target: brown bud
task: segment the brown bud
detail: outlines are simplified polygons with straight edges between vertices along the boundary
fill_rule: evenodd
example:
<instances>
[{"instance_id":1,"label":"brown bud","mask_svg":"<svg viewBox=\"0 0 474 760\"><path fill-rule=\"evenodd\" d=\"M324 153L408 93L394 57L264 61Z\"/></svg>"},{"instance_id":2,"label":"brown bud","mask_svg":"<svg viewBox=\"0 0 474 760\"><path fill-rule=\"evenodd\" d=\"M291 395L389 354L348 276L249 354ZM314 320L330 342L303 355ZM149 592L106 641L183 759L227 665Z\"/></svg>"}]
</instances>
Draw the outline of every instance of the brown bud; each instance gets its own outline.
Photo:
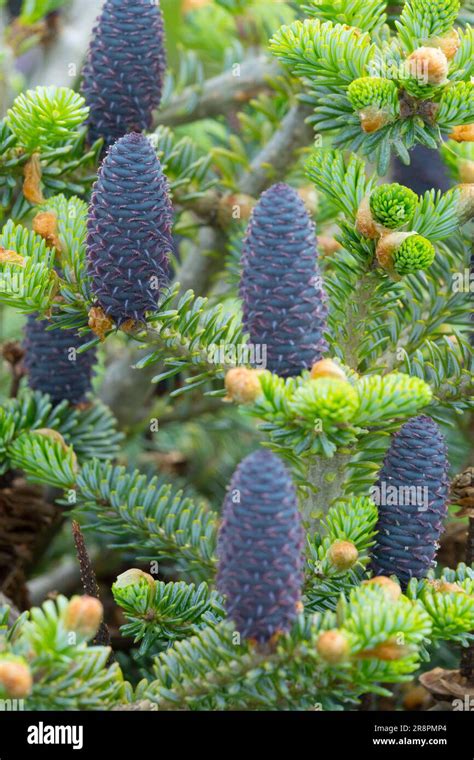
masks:
<instances>
[{"instance_id":1,"label":"brown bud","mask_svg":"<svg viewBox=\"0 0 474 760\"><path fill-rule=\"evenodd\" d=\"M362 130L367 133L372 133L382 128L388 124L391 119L389 115L385 110L381 109L374 105L371 105L360 111L359 116Z\"/></svg>"},{"instance_id":2,"label":"brown bud","mask_svg":"<svg viewBox=\"0 0 474 760\"><path fill-rule=\"evenodd\" d=\"M374 219L371 211L369 197L365 196L361 202L356 217L356 230L363 236L370 239L377 239L380 235L380 225L377 224Z\"/></svg>"},{"instance_id":3,"label":"brown bud","mask_svg":"<svg viewBox=\"0 0 474 760\"><path fill-rule=\"evenodd\" d=\"M415 231L405 232L396 231L382 236L378 242L376 250L376 255L379 265L393 274L393 254L408 237L417 234Z\"/></svg>"},{"instance_id":4,"label":"brown bud","mask_svg":"<svg viewBox=\"0 0 474 760\"><path fill-rule=\"evenodd\" d=\"M48 438L55 442L59 443L61 447L64 451L67 451L69 447L67 445L62 435L57 431L53 429L47 428L39 428L31 431L31 434L40 435Z\"/></svg>"},{"instance_id":5,"label":"brown bud","mask_svg":"<svg viewBox=\"0 0 474 760\"><path fill-rule=\"evenodd\" d=\"M128 334L133 333L134 331L137 327L137 323L134 319L129 319L124 322L120 325L120 330Z\"/></svg>"},{"instance_id":6,"label":"brown bud","mask_svg":"<svg viewBox=\"0 0 474 760\"><path fill-rule=\"evenodd\" d=\"M323 359L313 364L311 371L311 378L316 379L328 377L340 380L347 381L348 379L342 368L335 362L331 359Z\"/></svg>"},{"instance_id":7,"label":"brown bud","mask_svg":"<svg viewBox=\"0 0 474 760\"><path fill-rule=\"evenodd\" d=\"M303 201L305 205L308 212L313 215L317 212L318 206L318 196L316 191L313 186L309 185L308 186L300 187L297 192L300 197ZM320 244L320 238L319 240L319 246Z\"/></svg>"},{"instance_id":8,"label":"brown bud","mask_svg":"<svg viewBox=\"0 0 474 760\"><path fill-rule=\"evenodd\" d=\"M228 371L225 378L225 386L228 394L226 400L244 404L253 402L261 395L262 391L261 385L259 380L260 370L250 369L243 367L236 367Z\"/></svg>"},{"instance_id":9,"label":"brown bud","mask_svg":"<svg viewBox=\"0 0 474 760\"><path fill-rule=\"evenodd\" d=\"M459 174L461 182L467 184L474 183L474 161L465 159L459 161Z\"/></svg>"},{"instance_id":10,"label":"brown bud","mask_svg":"<svg viewBox=\"0 0 474 760\"><path fill-rule=\"evenodd\" d=\"M186 13L190 11L194 10L209 4L212 0L184 0L183 7L183 12Z\"/></svg>"},{"instance_id":11,"label":"brown bud","mask_svg":"<svg viewBox=\"0 0 474 760\"><path fill-rule=\"evenodd\" d=\"M397 643L395 639L390 639L385 642L380 643L372 649L368 649L358 653L358 658L363 659L367 659L376 658L383 661L395 661L401 659L410 653L410 648L404 645Z\"/></svg>"},{"instance_id":12,"label":"brown bud","mask_svg":"<svg viewBox=\"0 0 474 760\"><path fill-rule=\"evenodd\" d=\"M471 124L459 125L454 127L452 132L450 133L449 137L459 143L466 142L474 142L474 123L469 123Z\"/></svg>"},{"instance_id":13,"label":"brown bud","mask_svg":"<svg viewBox=\"0 0 474 760\"><path fill-rule=\"evenodd\" d=\"M398 601L402 593L400 585L391 579L385 576L377 576L365 581L364 581L362 585L371 585L382 588L387 597L388 597L394 601Z\"/></svg>"},{"instance_id":14,"label":"brown bud","mask_svg":"<svg viewBox=\"0 0 474 760\"><path fill-rule=\"evenodd\" d=\"M147 582L153 588L155 584L155 580L150 574L136 568L131 568L118 576L115 582L115 587L122 588L140 583L142 580Z\"/></svg>"},{"instance_id":15,"label":"brown bud","mask_svg":"<svg viewBox=\"0 0 474 760\"><path fill-rule=\"evenodd\" d=\"M465 183L457 186L460 190L460 196L458 208L458 217L461 224L463 224L471 220L474 216L474 183Z\"/></svg>"},{"instance_id":16,"label":"brown bud","mask_svg":"<svg viewBox=\"0 0 474 760\"><path fill-rule=\"evenodd\" d=\"M26 259L22 256L14 251L6 249L0 247L0 264L8 264L23 267L26 265Z\"/></svg>"},{"instance_id":17,"label":"brown bud","mask_svg":"<svg viewBox=\"0 0 474 760\"><path fill-rule=\"evenodd\" d=\"M441 593L455 593L466 594L467 592L461 586L456 583L452 583L445 581L441 581L436 589Z\"/></svg>"},{"instance_id":18,"label":"brown bud","mask_svg":"<svg viewBox=\"0 0 474 760\"><path fill-rule=\"evenodd\" d=\"M430 696L428 691L420 685L409 686L403 698L403 705L406 711L411 711L425 709L430 700Z\"/></svg>"},{"instance_id":19,"label":"brown bud","mask_svg":"<svg viewBox=\"0 0 474 760\"><path fill-rule=\"evenodd\" d=\"M101 341L105 340L106 335L113 327L113 322L105 313L100 306L90 308L89 315L88 324L92 331L99 337Z\"/></svg>"},{"instance_id":20,"label":"brown bud","mask_svg":"<svg viewBox=\"0 0 474 760\"><path fill-rule=\"evenodd\" d=\"M328 557L331 563L339 570L344 571L350 569L358 561L359 553L356 547L351 541L339 540L332 544L328 552Z\"/></svg>"},{"instance_id":21,"label":"brown bud","mask_svg":"<svg viewBox=\"0 0 474 760\"><path fill-rule=\"evenodd\" d=\"M63 451L67 453L71 453L72 466L74 471L77 472L79 468L77 458L71 446L68 446L62 435L56 430L48 428L39 428L31 431L31 435L37 435L48 438L54 443L58 443Z\"/></svg>"},{"instance_id":22,"label":"brown bud","mask_svg":"<svg viewBox=\"0 0 474 760\"><path fill-rule=\"evenodd\" d=\"M325 235L318 235L318 248L322 257L331 256L339 250L341 249L341 245L334 237Z\"/></svg>"},{"instance_id":23,"label":"brown bud","mask_svg":"<svg viewBox=\"0 0 474 760\"><path fill-rule=\"evenodd\" d=\"M460 46L460 38L457 29L453 29L443 36L438 36L431 39L429 45L440 49L445 55L448 61L453 59L457 52Z\"/></svg>"},{"instance_id":24,"label":"brown bud","mask_svg":"<svg viewBox=\"0 0 474 760\"><path fill-rule=\"evenodd\" d=\"M95 597L83 595L85 596L76 596L71 599L65 611L64 619L64 623L67 630L74 631L87 638L92 638L96 633L102 621L103 615L103 608L101 602Z\"/></svg>"},{"instance_id":25,"label":"brown bud","mask_svg":"<svg viewBox=\"0 0 474 760\"><path fill-rule=\"evenodd\" d=\"M41 182L42 172L39 153L33 154L24 167L24 171L23 194L27 201L34 205L44 203L45 200L41 188Z\"/></svg>"},{"instance_id":26,"label":"brown bud","mask_svg":"<svg viewBox=\"0 0 474 760\"><path fill-rule=\"evenodd\" d=\"M415 50L407 59L407 67L409 74L421 84L434 86L444 84L448 81L447 76L449 68L449 64L446 55L440 48L424 46Z\"/></svg>"},{"instance_id":27,"label":"brown bud","mask_svg":"<svg viewBox=\"0 0 474 760\"><path fill-rule=\"evenodd\" d=\"M350 649L348 640L342 632L336 629L321 632L318 638L316 645L317 650L320 656L327 662L331 664L336 664L348 658Z\"/></svg>"},{"instance_id":28,"label":"brown bud","mask_svg":"<svg viewBox=\"0 0 474 760\"><path fill-rule=\"evenodd\" d=\"M233 194L226 194L219 200L217 208L217 218L219 225L225 228L229 226L232 222L241 220L248 221L250 217L253 208L256 202L254 198L248 195L239 193Z\"/></svg>"},{"instance_id":29,"label":"brown bud","mask_svg":"<svg viewBox=\"0 0 474 760\"><path fill-rule=\"evenodd\" d=\"M57 216L53 212L45 211L37 214L34 218L32 224L33 230L43 238L52 247L56 248L57 252L61 250L60 241L58 235L58 221Z\"/></svg>"},{"instance_id":30,"label":"brown bud","mask_svg":"<svg viewBox=\"0 0 474 760\"><path fill-rule=\"evenodd\" d=\"M458 505L462 508L457 514L458 517L465 516L474 517L474 467L470 467L454 477L451 483L450 496L452 503Z\"/></svg>"},{"instance_id":31,"label":"brown bud","mask_svg":"<svg viewBox=\"0 0 474 760\"><path fill-rule=\"evenodd\" d=\"M6 692L9 697L14 698L23 698L28 696L31 692L33 684L32 674L27 664L16 660L0 659L0 685Z\"/></svg>"}]
</instances>

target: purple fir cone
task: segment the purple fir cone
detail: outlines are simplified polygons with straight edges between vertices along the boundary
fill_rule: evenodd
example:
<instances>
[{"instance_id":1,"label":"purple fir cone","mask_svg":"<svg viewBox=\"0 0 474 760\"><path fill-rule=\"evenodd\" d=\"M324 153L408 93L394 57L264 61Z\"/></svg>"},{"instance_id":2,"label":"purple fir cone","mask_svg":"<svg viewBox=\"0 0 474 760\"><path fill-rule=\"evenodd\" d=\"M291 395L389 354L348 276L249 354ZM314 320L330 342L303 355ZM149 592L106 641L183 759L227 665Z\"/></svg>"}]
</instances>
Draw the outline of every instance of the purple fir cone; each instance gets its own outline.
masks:
<instances>
[{"instance_id":1,"label":"purple fir cone","mask_svg":"<svg viewBox=\"0 0 474 760\"><path fill-rule=\"evenodd\" d=\"M146 312L156 310L161 288L168 283L168 256L173 247L171 230L173 213L169 196L168 183L155 152L147 138L136 132L119 139L110 149L102 165L93 191L89 212L87 241L89 270L92 280L92 290L104 312L119 326L128 320L143 321Z\"/></svg>"},{"instance_id":2,"label":"purple fir cone","mask_svg":"<svg viewBox=\"0 0 474 760\"><path fill-rule=\"evenodd\" d=\"M299 610L303 577L303 533L295 489L287 469L277 456L267 450L257 450L242 461L233 475L223 509L223 517L218 540L218 564L217 589L225 596L228 615L242 636L263 643L269 641L275 633L289 631Z\"/></svg>"},{"instance_id":3,"label":"purple fir cone","mask_svg":"<svg viewBox=\"0 0 474 760\"><path fill-rule=\"evenodd\" d=\"M322 286L317 257L317 243L315 228L298 193L286 184L281 183L273 186L263 193L253 211L243 246L240 292L243 303L243 323L251 344L266 345L267 369L284 377L297 375L320 359L327 348L323 335L327 318L326 294Z\"/></svg>"},{"instance_id":4,"label":"purple fir cone","mask_svg":"<svg viewBox=\"0 0 474 760\"><path fill-rule=\"evenodd\" d=\"M437 424L429 417L422 415L409 420L393 437L391 445L387 453L374 491L379 513L377 543L373 551L372 568L375 575L396 575L402 584L407 584L411 577L423 578L433 565L443 527L449 490L447 449L444 438Z\"/></svg>"},{"instance_id":5,"label":"purple fir cone","mask_svg":"<svg viewBox=\"0 0 474 760\"><path fill-rule=\"evenodd\" d=\"M78 349L88 341L88 337L79 337L74 330L46 329L52 324L46 320L37 321L36 315L29 315L25 327L25 335L23 345L25 352L24 362L29 386L34 390L49 394L54 405L64 400L76 405L84 401L91 388L93 373L93 366L96 361L96 352L93 348L83 353L77 353Z\"/></svg>"},{"instance_id":6,"label":"purple fir cone","mask_svg":"<svg viewBox=\"0 0 474 760\"><path fill-rule=\"evenodd\" d=\"M162 13L158 4L149 0L106 0L94 30L83 74L83 93L90 109L89 122L89 134L91 143L102 136L107 146L130 131L150 130L152 124L152 112L160 105L166 62L166 57Z\"/></svg>"}]
</instances>

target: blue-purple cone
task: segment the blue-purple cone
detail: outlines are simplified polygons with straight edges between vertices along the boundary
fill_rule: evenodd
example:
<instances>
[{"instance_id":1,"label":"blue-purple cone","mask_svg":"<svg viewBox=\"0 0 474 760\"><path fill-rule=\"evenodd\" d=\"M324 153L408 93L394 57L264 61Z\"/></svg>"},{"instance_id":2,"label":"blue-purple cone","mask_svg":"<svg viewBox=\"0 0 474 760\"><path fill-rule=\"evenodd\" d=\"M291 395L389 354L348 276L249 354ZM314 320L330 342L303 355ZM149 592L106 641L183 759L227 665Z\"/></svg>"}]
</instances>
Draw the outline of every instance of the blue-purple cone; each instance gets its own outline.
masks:
<instances>
[{"instance_id":1,"label":"blue-purple cone","mask_svg":"<svg viewBox=\"0 0 474 760\"><path fill-rule=\"evenodd\" d=\"M90 338L78 336L74 330L64 330L60 329L46 330L52 324L46 320L36 321L36 315L29 315L25 326L23 346L25 350L24 364L30 388L49 394L54 404L65 400L73 404L78 404L84 401L91 388L93 369L96 359L96 350L92 349L80 354L76 351Z\"/></svg>"},{"instance_id":2,"label":"blue-purple cone","mask_svg":"<svg viewBox=\"0 0 474 760\"><path fill-rule=\"evenodd\" d=\"M373 551L372 568L375 575L396 575L402 584L406 585L411 577L423 578L433 564L443 528L449 489L447 449L444 438L438 426L431 418L422 415L411 419L395 434L381 469L374 493L379 512L377 543Z\"/></svg>"},{"instance_id":3,"label":"blue-purple cone","mask_svg":"<svg viewBox=\"0 0 474 760\"><path fill-rule=\"evenodd\" d=\"M322 357L327 345L323 337L327 318L326 295L322 286L317 259L317 242L314 225L307 213L303 202L296 191L287 185L280 182L263 193L254 209L243 245L240 293L243 303L243 323L251 344L265 345L267 353L267 369L283 377L294 376L309 368Z\"/></svg>"},{"instance_id":4,"label":"blue-purple cone","mask_svg":"<svg viewBox=\"0 0 474 760\"><path fill-rule=\"evenodd\" d=\"M147 138L136 132L119 139L110 149L102 165L93 192L89 211L87 245L89 266L88 271L92 278L92 289L98 303L118 326L129 319L142 322L146 312L156 310L161 290L168 282L168 257L173 248L171 229L173 213L168 190L168 183L155 152Z\"/></svg>"},{"instance_id":5,"label":"blue-purple cone","mask_svg":"<svg viewBox=\"0 0 474 760\"><path fill-rule=\"evenodd\" d=\"M152 124L152 112L160 105L166 61L162 14L159 5L149 0L106 0L94 31L83 73L83 91L90 113L88 122L90 142L102 136L107 146L130 131L149 130Z\"/></svg>"},{"instance_id":6,"label":"blue-purple cone","mask_svg":"<svg viewBox=\"0 0 474 760\"><path fill-rule=\"evenodd\" d=\"M219 533L217 588L226 598L226 610L241 636L263 642L268 642L275 633L289 631L298 612L303 578L303 533L295 489L287 469L277 456L265 450L259 450L244 458L233 475L224 504L222 522Z\"/></svg>"}]
</instances>

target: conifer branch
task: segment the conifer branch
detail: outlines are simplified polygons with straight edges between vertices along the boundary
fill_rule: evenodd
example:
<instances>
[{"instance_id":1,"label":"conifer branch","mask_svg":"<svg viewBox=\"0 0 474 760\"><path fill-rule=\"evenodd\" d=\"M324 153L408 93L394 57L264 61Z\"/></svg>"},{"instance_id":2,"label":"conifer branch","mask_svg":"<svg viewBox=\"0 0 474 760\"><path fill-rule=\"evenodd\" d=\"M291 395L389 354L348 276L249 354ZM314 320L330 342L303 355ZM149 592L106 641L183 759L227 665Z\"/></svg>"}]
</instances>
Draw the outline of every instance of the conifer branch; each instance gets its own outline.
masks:
<instances>
[{"instance_id":1,"label":"conifer branch","mask_svg":"<svg viewBox=\"0 0 474 760\"><path fill-rule=\"evenodd\" d=\"M155 126L161 125L174 127L202 119L214 117L227 112L229 107L241 105L255 96L263 88L268 87L272 79L279 75L280 66L270 59L262 57L245 60L240 64L238 72L233 70L208 79L201 85L188 86L175 100L173 100L155 114Z\"/></svg>"}]
</instances>

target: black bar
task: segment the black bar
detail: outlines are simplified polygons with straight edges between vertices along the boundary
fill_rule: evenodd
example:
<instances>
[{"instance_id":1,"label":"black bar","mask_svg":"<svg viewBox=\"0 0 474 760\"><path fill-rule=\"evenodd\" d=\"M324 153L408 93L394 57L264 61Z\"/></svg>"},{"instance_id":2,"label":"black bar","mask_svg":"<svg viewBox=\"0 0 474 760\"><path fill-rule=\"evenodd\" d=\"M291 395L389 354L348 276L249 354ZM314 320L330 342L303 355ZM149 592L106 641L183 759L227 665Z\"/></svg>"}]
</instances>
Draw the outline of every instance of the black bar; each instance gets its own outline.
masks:
<instances>
[{"instance_id":1,"label":"black bar","mask_svg":"<svg viewBox=\"0 0 474 760\"><path fill-rule=\"evenodd\" d=\"M15 760L25 757L94 757L99 754L109 760L124 758L131 760L148 755L155 760L166 753L167 760L206 753L219 754L227 747L234 753L241 747L247 752L256 750L260 739L267 758L272 744L283 753L284 742L300 752L310 753L311 757L333 759L363 757L402 757L437 758L448 757L454 760L474 760L474 714L467 709L453 712L256 712L249 713L227 712L4 712L0 712L0 760ZM222 734L225 744L218 742Z\"/></svg>"}]
</instances>

